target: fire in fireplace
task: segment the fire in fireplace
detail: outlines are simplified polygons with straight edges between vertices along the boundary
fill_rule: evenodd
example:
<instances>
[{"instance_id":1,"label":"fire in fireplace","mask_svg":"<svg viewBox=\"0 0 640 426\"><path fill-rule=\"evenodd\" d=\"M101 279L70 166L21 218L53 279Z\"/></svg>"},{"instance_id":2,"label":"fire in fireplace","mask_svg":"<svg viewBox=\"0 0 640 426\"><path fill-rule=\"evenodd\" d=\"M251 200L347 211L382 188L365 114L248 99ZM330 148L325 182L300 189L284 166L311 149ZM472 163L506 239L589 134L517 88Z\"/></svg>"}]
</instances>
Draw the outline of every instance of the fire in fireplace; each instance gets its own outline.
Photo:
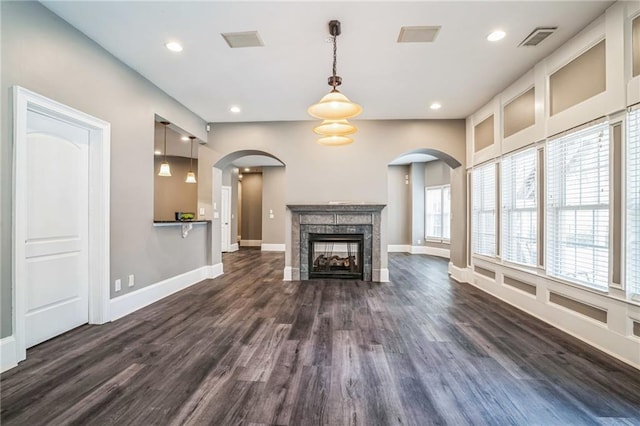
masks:
<instances>
[{"instance_id":1,"label":"fire in fireplace","mask_svg":"<svg viewBox=\"0 0 640 426\"><path fill-rule=\"evenodd\" d=\"M364 234L321 234L309 233L309 278L363 279L363 256Z\"/></svg>"}]
</instances>

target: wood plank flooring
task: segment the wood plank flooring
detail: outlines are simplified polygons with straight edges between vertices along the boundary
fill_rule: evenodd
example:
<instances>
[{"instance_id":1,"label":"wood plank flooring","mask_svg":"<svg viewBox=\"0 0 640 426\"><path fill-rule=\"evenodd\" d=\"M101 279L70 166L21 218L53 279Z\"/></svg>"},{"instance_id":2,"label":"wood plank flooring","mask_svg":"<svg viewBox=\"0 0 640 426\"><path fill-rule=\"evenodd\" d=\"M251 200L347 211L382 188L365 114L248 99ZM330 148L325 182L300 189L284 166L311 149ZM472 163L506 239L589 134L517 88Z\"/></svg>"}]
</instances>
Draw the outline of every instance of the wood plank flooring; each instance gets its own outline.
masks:
<instances>
[{"instance_id":1,"label":"wood plank flooring","mask_svg":"<svg viewBox=\"0 0 640 426\"><path fill-rule=\"evenodd\" d=\"M282 282L283 254L248 250L223 255L225 276L201 283L113 323L101 326L84 326L28 350L28 360L1 376L1 425L52 425L75 424L108 425L237 425L406 425L450 424L455 425L541 425L640 424L640 372L523 313L467 285L461 285L447 277L447 261L422 255L390 254L391 283L369 283L358 281L334 281Z\"/></svg>"}]
</instances>

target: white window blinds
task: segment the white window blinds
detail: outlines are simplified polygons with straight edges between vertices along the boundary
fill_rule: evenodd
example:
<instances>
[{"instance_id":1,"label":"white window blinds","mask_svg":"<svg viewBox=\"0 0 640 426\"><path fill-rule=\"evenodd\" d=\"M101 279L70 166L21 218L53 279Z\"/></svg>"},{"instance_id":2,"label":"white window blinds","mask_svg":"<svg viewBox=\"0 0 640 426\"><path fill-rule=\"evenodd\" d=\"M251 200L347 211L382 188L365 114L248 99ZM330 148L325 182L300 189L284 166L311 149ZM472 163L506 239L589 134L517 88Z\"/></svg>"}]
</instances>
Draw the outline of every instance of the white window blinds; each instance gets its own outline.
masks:
<instances>
[{"instance_id":1,"label":"white window blinds","mask_svg":"<svg viewBox=\"0 0 640 426\"><path fill-rule=\"evenodd\" d=\"M425 238L433 240L450 240L450 185L431 187L425 187Z\"/></svg>"},{"instance_id":2,"label":"white window blinds","mask_svg":"<svg viewBox=\"0 0 640 426\"><path fill-rule=\"evenodd\" d=\"M521 152L504 157L501 163L502 205L502 234L501 257L505 260L531 266L537 266L537 210L536 193L537 171L537 151L534 147Z\"/></svg>"},{"instance_id":3,"label":"white window blinds","mask_svg":"<svg viewBox=\"0 0 640 426\"><path fill-rule=\"evenodd\" d=\"M628 114L627 121L627 150L626 154L627 162L627 195L626 206L627 210L626 225L626 280L627 293L631 296L640 297L640 109L636 109Z\"/></svg>"},{"instance_id":4,"label":"white window blinds","mask_svg":"<svg viewBox=\"0 0 640 426\"><path fill-rule=\"evenodd\" d=\"M546 208L547 220L547 239L546 262L548 274L580 284L606 289L608 285L609 229L609 125L605 122L547 142L547 204Z\"/></svg>"},{"instance_id":5,"label":"white window blinds","mask_svg":"<svg viewBox=\"0 0 640 426\"><path fill-rule=\"evenodd\" d=\"M472 245L473 253L493 257L496 255L496 167L494 163L490 163L480 167L474 168L472 174Z\"/></svg>"}]
</instances>

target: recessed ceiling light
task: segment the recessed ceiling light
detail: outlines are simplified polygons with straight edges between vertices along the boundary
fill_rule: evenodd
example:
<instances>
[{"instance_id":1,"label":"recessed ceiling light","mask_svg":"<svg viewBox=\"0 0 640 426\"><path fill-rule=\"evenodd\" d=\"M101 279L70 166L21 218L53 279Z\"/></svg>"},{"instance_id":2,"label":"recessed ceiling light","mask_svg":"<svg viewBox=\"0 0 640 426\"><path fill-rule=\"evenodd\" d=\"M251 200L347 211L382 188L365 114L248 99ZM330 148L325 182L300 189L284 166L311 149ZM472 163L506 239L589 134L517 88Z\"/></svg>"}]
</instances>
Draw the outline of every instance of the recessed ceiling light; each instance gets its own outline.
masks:
<instances>
[{"instance_id":1,"label":"recessed ceiling light","mask_svg":"<svg viewBox=\"0 0 640 426\"><path fill-rule=\"evenodd\" d=\"M492 41L492 42L501 40L502 39L506 36L506 33L505 32L500 30L496 30L488 35L487 38L488 41Z\"/></svg>"},{"instance_id":2,"label":"recessed ceiling light","mask_svg":"<svg viewBox=\"0 0 640 426\"><path fill-rule=\"evenodd\" d=\"M181 52L183 49L182 45L177 42L169 42L165 44L166 48L173 52Z\"/></svg>"},{"instance_id":3,"label":"recessed ceiling light","mask_svg":"<svg viewBox=\"0 0 640 426\"><path fill-rule=\"evenodd\" d=\"M246 172L249 172L250 170L250 168L244 168L245 173Z\"/></svg>"},{"instance_id":4,"label":"recessed ceiling light","mask_svg":"<svg viewBox=\"0 0 640 426\"><path fill-rule=\"evenodd\" d=\"M181 139L183 141L189 141L189 137L185 136L182 136Z\"/></svg>"},{"instance_id":5,"label":"recessed ceiling light","mask_svg":"<svg viewBox=\"0 0 640 426\"><path fill-rule=\"evenodd\" d=\"M441 104L437 102L433 102L430 106L430 109L435 110L437 110L441 108L442 106Z\"/></svg>"},{"instance_id":6,"label":"recessed ceiling light","mask_svg":"<svg viewBox=\"0 0 640 426\"><path fill-rule=\"evenodd\" d=\"M229 110L230 112L235 113L239 113L241 112L241 108L238 106L231 106Z\"/></svg>"},{"instance_id":7,"label":"recessed ceiling light","mask_svg":"<svg viewBox=\"0 0 640 426\"><path fill-rule=\"evenodd\" d=\"M156 155L162 155L162 151L158 150L155 150L154 153Z\"/></svg>"},{"instance_id":8,"label":"recessed ceiling light","mask_svg":"<svg viewBox=\"0 0 640 426\"><path fill-rule=\"evenodd\" d=\"M241 175L240 173L238 176L239 179L242 179L243 177L242 173Z\"/></svg>"}]
</instances>

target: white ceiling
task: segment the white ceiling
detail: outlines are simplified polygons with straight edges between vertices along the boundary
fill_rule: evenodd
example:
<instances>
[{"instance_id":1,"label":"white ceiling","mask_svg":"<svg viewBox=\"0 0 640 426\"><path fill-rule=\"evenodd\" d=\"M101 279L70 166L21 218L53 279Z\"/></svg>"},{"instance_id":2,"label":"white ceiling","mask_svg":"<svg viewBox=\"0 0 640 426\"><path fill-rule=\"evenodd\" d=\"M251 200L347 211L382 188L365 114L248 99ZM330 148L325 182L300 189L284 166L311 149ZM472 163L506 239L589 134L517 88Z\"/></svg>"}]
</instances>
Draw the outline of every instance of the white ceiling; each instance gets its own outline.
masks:
<instances>
[{"instance_id":1,"label":"white ceiling","mask_svg":"<svg viewBox=\"0 0 640 426\"><path fill-rule=\"evenodd\" d=\"M337 19L342 22L342 35L338 37L338 73L343 79L342 92L365 108L361 119L464 118L472 113L602 13L612 1L508 1L344 2L235 2L125 1L121 2L43 1L44 5L70 23L208 122L308 120L306 109L328 92L327 78L331 72L332 45L328 42L328 20ZM438 26L443 26L434 44L396 43L401 26ZM230 49L220 33L258 30L265 47ZM557 32L534 48L516 47L536 26L559 26ZM506 39L496 43L487 42L486 35L497 28L507 31ZM179 41L185 47L181 53L171 53L163 45L170 40ZM433 100L444 106L438 111L428 109ZM235 114L228 111L231 105L239 105L243 112Z\"/></svg>"}]
</instances>

